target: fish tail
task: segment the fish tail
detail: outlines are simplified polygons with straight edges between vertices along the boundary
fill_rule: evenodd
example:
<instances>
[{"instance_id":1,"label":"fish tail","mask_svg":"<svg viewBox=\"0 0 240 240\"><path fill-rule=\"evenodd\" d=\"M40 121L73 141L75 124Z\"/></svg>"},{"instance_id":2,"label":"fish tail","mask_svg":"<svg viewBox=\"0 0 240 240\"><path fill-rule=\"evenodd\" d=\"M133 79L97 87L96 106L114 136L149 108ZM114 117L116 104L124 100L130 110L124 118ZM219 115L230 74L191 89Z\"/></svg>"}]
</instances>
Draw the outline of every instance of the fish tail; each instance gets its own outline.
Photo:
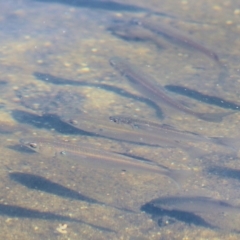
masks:
<instances>
[{"instance_id":1,"label":"fish tail","mask_svg":"<svg viewBox=\"0 0 240 240\"><path fill-rule=\"evenodd\" d=\"M211 137L212 142L218 145L219 145L232 148L234 150L238 151L240 144L240 139L231 138L219 137Z\"/></svg>"},{"instance_id":2,"label":"fish tail","mask_svg":"<svg viewBox=\"0 0 240 240\"><path fill-rule=\"evenodd\" d=\"M234 113L237 113L233 111L232 112L216 113L202 113L197 115L199 118L205 121L214 122L220 122L224 119L223 118Z\"/></svg>"},{"instance_id":3,"label":"fish tail","mask_svg":"<svg viewBox=\"0 0 240 240\"><path fill-rule=\"evenodd\" d=\"M192 160L199 159L206 155L206 151L205 153L203 150L196 147L195 146L186 144L186 145L181 144L181 146L180 146L189 156Z\"/></svg>"}]
</instances>

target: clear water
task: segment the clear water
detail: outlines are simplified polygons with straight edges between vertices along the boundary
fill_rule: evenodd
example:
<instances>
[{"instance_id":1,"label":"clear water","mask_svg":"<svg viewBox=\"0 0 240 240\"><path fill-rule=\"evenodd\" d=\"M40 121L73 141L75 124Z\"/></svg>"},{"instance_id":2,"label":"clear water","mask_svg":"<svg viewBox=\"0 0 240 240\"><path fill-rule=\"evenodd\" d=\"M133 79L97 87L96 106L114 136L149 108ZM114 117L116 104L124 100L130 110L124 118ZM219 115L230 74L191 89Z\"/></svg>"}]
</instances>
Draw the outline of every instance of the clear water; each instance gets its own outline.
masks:
<instances>
[{"instance_id":1,"label":"clear water","mask_svg":"<svg viewBox=\"0 0 240 240\"><path fill-rule=\"evenodd\" d=\"M240 206L239 179L239 157L237 143L240 137L238 105L240 105L239 96L239 47L240 11L237 1L135 1L100 1L33 1L28 0L16 1L9 0L0 2L0 71L0 138L1 190L0 203L1 239L143 239L239 239L240 214L237 207L235 211L213 211L198 213L209 225L200 224L190 217L184 220L163 211L145 212L140 209L150 201L157 198L169 196L203 196L227 202L234 206ZM197 133L207 136L235 138L234 149L206 142L197 142L189 143L192 148L189 152L179 148L156 147L122 142L111 139L91 136L65 123L60 119L75 118L81 121L81 116L84 112L91 116L94 124L98 125L98 119L107 119L112 115L123 115L171 125L178 129ZM80 146L81 142L98 145L105 149L119 151L151 160L173 169L193 172L179 188L168 178L149 173L121 172L114 170L84 167L75 159L62 160L36 153L20 145L19 139L35 136L58 140L69 139ZM114 56L124 58L153 78L156 84L182 87L182 94L176 91L167 93L196 112L224 112L236 110L236 114L231 114L218 123L204 121L172 109L161 109L147 100L110 66L109 59ZM152 9L156 13L148 16L152 21L163 24L179 31L217 54L224 69L223 77L221 67L212 59L195 49L163 40L163 47L158 47L151 41L128 41L115 36L107 29L114 24L135 18L144 18ZM185 96L185 89L195 90L205 96L196 100L196 93ZM203 154L194 158L195 149L199 149ZM92 202L94 198L99 204Z\"/></svg>"}]
</instances>

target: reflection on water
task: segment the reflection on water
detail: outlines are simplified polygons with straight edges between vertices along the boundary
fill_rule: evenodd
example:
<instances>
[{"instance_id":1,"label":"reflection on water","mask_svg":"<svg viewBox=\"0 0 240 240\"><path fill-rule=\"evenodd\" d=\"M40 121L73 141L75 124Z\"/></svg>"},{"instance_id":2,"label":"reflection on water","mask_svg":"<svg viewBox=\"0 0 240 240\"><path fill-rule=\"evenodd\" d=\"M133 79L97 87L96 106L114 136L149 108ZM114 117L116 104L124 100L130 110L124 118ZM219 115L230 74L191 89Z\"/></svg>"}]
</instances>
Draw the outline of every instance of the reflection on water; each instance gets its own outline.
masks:
<instances>
[{"instance_id":1,"label":"reflection on water","mask_svg":"<svg viewBox=\"0 0 240 240\"><path fill-rule=\"evenodd\" d=\"M222 3L218 1L200 2L173 1L75 0L70 1L56 0L29 0L15 1L9 0L1 4L0 33L1 48L0 55L0 90L1 192L0 215L2 221L0 239L66 239L238 239L240 230L239 159L239 70L239 32L240 10L235 8L236 2Z\"/></svg>"}]
</instances>

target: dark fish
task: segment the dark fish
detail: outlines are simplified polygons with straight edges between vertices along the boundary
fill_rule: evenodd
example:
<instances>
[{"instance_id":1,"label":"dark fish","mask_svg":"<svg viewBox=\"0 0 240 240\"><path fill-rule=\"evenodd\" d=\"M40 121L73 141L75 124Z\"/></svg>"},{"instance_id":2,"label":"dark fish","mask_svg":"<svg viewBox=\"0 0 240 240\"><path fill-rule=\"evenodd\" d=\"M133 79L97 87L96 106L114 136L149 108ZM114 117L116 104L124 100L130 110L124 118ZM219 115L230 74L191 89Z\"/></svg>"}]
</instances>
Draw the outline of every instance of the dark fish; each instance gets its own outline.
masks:
<instances>
[{"instance_id":1,"label":"dark fish","mask_svg":"<svg viewBox=\"0 0 240 240\"><path fill-rule=\"evenodd\" d=\"M194 116L206 121L216 122L220 122L223 117L233 113L234 112L222 113L202 113L196 112L184 106L177 101L172 98L168 96L164 88L160 86L155 86L149 77L142 73L142 72L131 66L129 62L118 57L114 57L110 59L110 64L125 77L129 80L130 84L142 94L158 104L164 103L169 106L173 108L183 112Z\"/></svg>"},{"instance_id":2,"label":"dark fish","mask_svg":"<svg viewBox=\"0 0 240 240\"><path fill-rule=\"evenodd\" d=\"M219 145L234 148L237 146L235 145L239 143L239 141L240 140L221 137L209 137L205 136L195 133L187 131L181 131L172 126L165 124L161 124L154 122L122 116L110 116L109 119L114 122L120 124L126 124L132 126L134 129L138 130L138 129L150 132L154 135L156 134L159 138L163 138L170 139L174 141L193 142L191 141L198 142L207 142Z\"/></svg>"},{"instance_id":3,"label":"dark fish","mask_svg":"<svg viewBox=\"0 0 240 240\"><path fill-rule=\"evenodd\" d=\"M41 138L34 138L30 139L21 139L20 142L22 145L26 146L35 151L40 153L46 157L56 157L62 159L66 159L66 158L80 161L81 165L93 168L103 168L117 170L128 170L133 171L138 173L141 172L153 173L160 174L166 176L171 179L176 183L182 182L186 178L186 174L190 171L172 170L167 168L163 168L153 162L140 161L120 154L96 148L96 146L88 144L79 143L79 145L68 143L67 142Z\"/></svg>"}]
</instances>

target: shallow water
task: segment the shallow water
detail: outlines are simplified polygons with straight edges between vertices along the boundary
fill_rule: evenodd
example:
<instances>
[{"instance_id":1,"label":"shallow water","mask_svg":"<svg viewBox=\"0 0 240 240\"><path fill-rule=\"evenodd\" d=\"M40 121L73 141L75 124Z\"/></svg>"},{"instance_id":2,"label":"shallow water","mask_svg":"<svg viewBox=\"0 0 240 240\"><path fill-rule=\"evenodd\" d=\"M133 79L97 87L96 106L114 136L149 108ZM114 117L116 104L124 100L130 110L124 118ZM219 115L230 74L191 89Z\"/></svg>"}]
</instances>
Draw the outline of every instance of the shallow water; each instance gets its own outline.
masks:
<instances>
[{"instance_id":1,"label":"shallow water","mask_svg":"<svg viewBox=\"0 0 240 240\"><path fill-rule=\"evenodd\" d=\"M170 196L185 196L208 197L217 201L224 201L235 207L240 206L239 179L239 160L238 143L229 148L206 142L189 142L193 155L177 147L156 146L120 141L113 132L107 137L101 136L97 125L99 120L108 122L109 116L120 115L170 125L179 130L194 132L204 136L234 138L240 142L239 125L239 79L240 43L238 39L240 26L240 9L236 8L238 1L164 1L140 1L134 0L104 1L22 0L14 1L8 0L0 4L0 71L0 136L1 192L0 205L1 239L128 239L132 240L155 239L239 239L240 214L229 212L212 214L201 213L197 216L208 224L197 224L192 215L184 221L167 212L155 216L144 208L154 199ZM115 151L153 161L167 168L192 172L182 184L179 190L171 180L153 174L114 170L82 166L80 161L69 159L64 160L42 155L20 145L19 139L36 136L81 144L91 144L108 151ZM110 66L109 60L113 55L127 60L152 78L155 85L168 86L167 94L185 106L198 112L216 113L237 110L232 114L224 117L222 122L208 122L153 102L148 99L130 85L127 80ZM146 18L177 30L216 54L221 64L197 49L181 44L176 38L173 42L161 36L162 47L150 40L123 39L108 29L133 19ZM92 117L91 129L81 129L74 121L80 121L84 113ZM125 132L126 126L121 126Z\"/></svg>"}]
</instances>

